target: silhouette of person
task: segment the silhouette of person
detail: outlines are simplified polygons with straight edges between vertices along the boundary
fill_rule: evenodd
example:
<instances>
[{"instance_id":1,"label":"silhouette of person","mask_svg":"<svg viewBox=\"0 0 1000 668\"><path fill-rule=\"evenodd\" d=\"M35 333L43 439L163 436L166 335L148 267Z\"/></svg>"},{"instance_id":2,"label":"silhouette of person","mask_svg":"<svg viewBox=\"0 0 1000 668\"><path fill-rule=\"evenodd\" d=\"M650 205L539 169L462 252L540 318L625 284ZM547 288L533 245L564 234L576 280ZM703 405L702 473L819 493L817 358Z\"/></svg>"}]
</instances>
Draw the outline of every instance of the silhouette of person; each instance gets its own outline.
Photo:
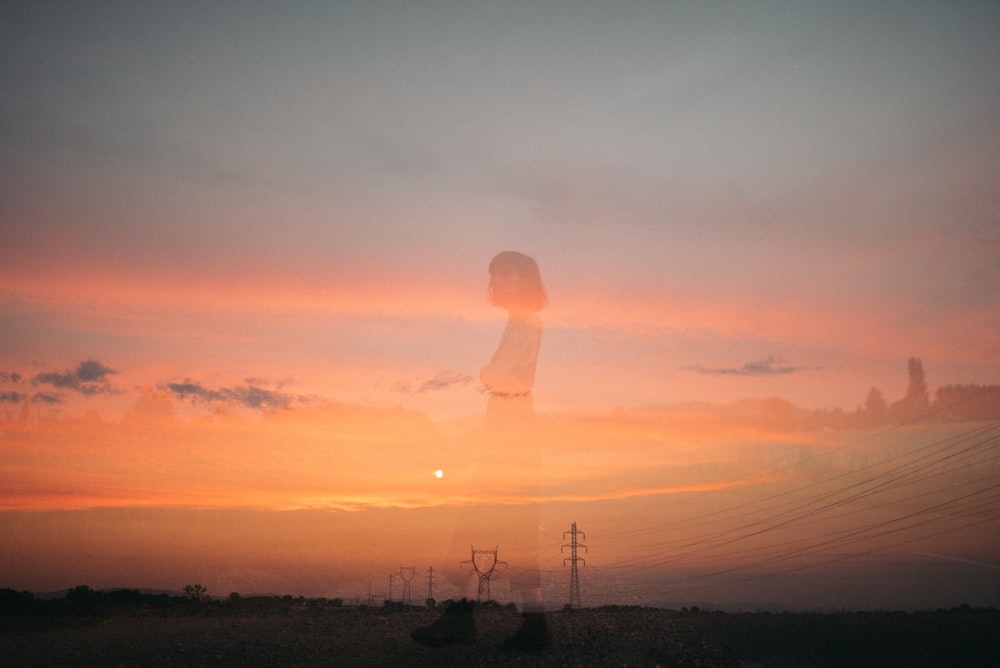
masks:
<instances>
[{"instance_id":1,"label":"silhouette of person","mask_svg":"<svg viewBox=\"0 0 1000 668\"><path fill-rule=\"evenodd\" d=\"M537 552L540 509L538 503L540 458L535 426L532 392L542 336L542 326L538 313L548 302L538 265L533 258L515 251L504 251L495 256L489 264L489 297L491 304L507 311L507 322L495 352L480 373L480 379L488 395L485 424L474 445L480 461L475 484L480 490L498 494L503 490L515 497L501 512L503 527L491 525L489 517L476 517L465 527L461 521L455 533L452 554L470 544L468 538L477 536L487 544L500 531L506 542L503 552L511 555L509 573L510 587L522 600L523 623L520 629L505 641L505 646L537 650L549 645L550 637L544 612ZM415 630L411 635L418 643L437 646L473 642L475 637L473 606L464 600L452 603L435 623Z\"/></svg>"},{"instance_id":2,"label":"silhouette of person","mask_svg":"<svg viewBox=\"0 0 1000 668\"><path fill-rule=\"evenodd\" d=\"M537 264L532 258L514 251L505 251L494 257L489 266L491 279L489 285L490 300L493 305L506 309L508 317L507 324L494 355L480 373L480 378L489 395L486 413L488 426L497 429L526 429L534 415L531 391L534 383L538 352L541 344L542 328L538 313L546 304L547 299Z\"/></svg>"}]
</instances>

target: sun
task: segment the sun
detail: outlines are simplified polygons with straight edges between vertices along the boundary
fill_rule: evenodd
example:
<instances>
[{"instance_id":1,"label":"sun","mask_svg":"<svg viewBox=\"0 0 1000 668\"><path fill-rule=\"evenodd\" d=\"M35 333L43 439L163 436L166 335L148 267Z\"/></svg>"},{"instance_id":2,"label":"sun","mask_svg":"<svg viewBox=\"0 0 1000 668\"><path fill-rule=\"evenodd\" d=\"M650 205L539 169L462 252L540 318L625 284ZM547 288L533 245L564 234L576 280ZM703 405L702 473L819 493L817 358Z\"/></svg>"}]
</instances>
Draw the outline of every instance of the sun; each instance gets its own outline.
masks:
<instances>
[{"instance_id":1,"label":"sun","mask_svg":"<svg viewBox=\"0 0 1000 668\"><path fill-rule=\"evenodd\" d=\"M435 477L439 479L443 478L443 474L444 476L443 470L439 469L434 472Z\"/></svg>"}]
</instances>

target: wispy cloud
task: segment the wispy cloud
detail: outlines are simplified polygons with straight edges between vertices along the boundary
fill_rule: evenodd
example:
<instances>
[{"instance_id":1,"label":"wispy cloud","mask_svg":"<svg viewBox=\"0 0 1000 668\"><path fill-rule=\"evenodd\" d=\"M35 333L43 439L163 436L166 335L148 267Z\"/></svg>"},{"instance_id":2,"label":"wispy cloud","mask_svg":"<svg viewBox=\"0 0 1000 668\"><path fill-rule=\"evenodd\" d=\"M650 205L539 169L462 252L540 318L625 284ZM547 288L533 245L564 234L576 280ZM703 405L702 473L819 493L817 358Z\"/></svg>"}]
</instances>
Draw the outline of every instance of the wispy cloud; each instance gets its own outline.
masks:
<instances>
[{"instance_id":1,"label":"wispy cloud","mask_svg":"<svg viewBox=\"0 0 1000 668\"><path fill-rule=\"evenodd\" d=\"M731 367L711 368L698 365L691 368L701 374L715 375L759 376L791 374L804 370L808 367L780 365L773 356L765 360L748 362L739 367Z\"/></svg>"},{"instance_id":2,"label":"wispy cloud","mask_svg":"<svg viewBox=\"0 0 1000 668\"><path fill-rule=\"evenodd\" d=\"M0 371L0 384L8 386L6 390L0 393L0 402L11 403L19 403L28 399L31 403L54 406L66 403L66 392L74 392L87 397L98 395L109 395L120 394L122 390L110 382L110 377L119 372L93 359L79 363L75 368L68 370L52 370L39 373L28 379L19 372ZM32 392L25 391L28 383L39 390Z\"/></svg>"},{"instance_id":3,"label":"wispy cloud","mask_svg":"<svg viewBox=\"0 0 1000 668\"><path fill-rule=\"evenodd\" d=\"M449 371L443 371L433 377L420 382L415 387L413 383L405 382L396 383L395 391L410 394L420 394L445 390L457 385L463 386L468 384L473 381L472 375Z\"/></svg>"},{"instance_id":4,"label":"wispy cloud","mask_svg":"<svg viewBox=\"0 0 1000 668\"><path fill-rule=\"evenodd\" d=\"M278 390L262 387L260 380L248 378L244 384L226 387L210 388L189 379L176 383L169 383L162 387L178 398L196 403L204 403L239 406L247 408L269 411L289 408L296 404L305 404L311 401L310 397L282 392Z\"/></svg>"},{"instance_id":5,"label":"wispy cloud","mask_svg":"<svg viewBox=\"0 0 1000 668\"><path fill-rule=\"evenodd\" d=\"M11 391L9 392L4 392L0 393L0 402L17 403L21 402L25 399L26 395L15 391Z\"/></svg>"}]
</instances>

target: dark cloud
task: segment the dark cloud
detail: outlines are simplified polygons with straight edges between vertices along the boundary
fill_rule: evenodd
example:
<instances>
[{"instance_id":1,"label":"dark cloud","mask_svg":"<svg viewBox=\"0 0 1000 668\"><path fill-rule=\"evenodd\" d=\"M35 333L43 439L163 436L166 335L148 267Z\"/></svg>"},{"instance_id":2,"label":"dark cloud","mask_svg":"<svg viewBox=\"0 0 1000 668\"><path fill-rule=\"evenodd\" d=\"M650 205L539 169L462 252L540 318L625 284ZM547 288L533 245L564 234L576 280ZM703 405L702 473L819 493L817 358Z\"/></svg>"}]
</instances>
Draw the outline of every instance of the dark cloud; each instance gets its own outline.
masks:
<instances>
[{"instance_id":1,"label":"dark cloud","mask_svg":"<svg viewBox=\"0 0 1000 668\"><path fill-rule=\"evenodd\" d=\"M196 403L206 403L232 405L268 411L289 408L295 404L309 403L310 399L304 396L285 393L259 386L257 379L248 379L245 384L214 389L206 387L186 378L183 382L166 384L165 388L178 398Z\"/></svg>"},{"instance_id":2,"label":"dark cloud","mask_svg":"<svg viewBox=\"0 0 1000 668\"><path fill-rule=\"evenodd\" d=\"M198 384L191 382L188 378L182 383L170 383L165 386L170 392L182 399L190 399L210 401L221 398L217 392L210 391Z\"/></svg>"},{"instance_id":3,"label":"dark cloud","mask_svg":"<svg viewBox=\"0 0 1000 668\"><path fill-rule=\"evenodd\" d=\"M225 394L230 400L248 407L259 409L270 410L281 408L288 408L294 401L294 396L248 384L225 389Z\"/></svg>"},{"instance_id":4,"label":"dark cloud","mask_svg":"<svg viewBox=\"0 0 1000 668\"><path fill-rule=\"evenodd\" d=\"M11 383L16 384L21 381L22 377L19 373L15 372L0 372L0 383Z\"/></svg>"},{"instance_id":5,"label":"dark cloud","mask_svg":"<svg viewBox=\"0 0 1000 668\"><path fill-rule=\"evenodd\" d=\"M76 369L59 372L55 371L39 373L31 380L34 385L50 385L56 388L76 391L86 396L117 393L117 389L109 382L109 376L118 372L94 360L89 360L80 363Z\"/></svg>"},{"instance_id":6,"label":"dark cloud","mask_svg":"<svg viewBox=\"0 0 1000 668\"><path fill-rule=\"evenodd\" d=\"M26 395L21 393L10 391L12 392L8 392L0 393L0 402L17 403L23 401L26 397Z\"/></svg>"},{"instance_id":7,"label":"dark cloud","mask_svg":"<svg viewBox=\"0 0 1000 668\"><path fill-rule=\"evenodd\" d=\"M692 369L702 374L719 375L755 376L778 375L790 374L806 369L806 367L786 366L779 365L773 357L766 358L766 360L746 363L740 367L730 368L709 368L697 366Z\"/></svg>"}]
</instances>

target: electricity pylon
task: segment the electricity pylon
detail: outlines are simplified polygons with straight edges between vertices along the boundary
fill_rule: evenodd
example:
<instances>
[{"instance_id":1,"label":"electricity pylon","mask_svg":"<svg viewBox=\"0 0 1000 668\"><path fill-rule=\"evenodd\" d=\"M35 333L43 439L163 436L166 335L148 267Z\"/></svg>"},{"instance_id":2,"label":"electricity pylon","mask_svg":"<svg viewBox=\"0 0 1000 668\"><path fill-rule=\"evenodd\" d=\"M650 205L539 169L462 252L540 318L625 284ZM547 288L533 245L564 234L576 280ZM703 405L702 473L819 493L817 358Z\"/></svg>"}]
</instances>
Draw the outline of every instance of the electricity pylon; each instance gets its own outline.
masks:
<instances>
[{"instance_id":1,"label":"electricity pylon","mask_svg":"<svg viewBox=\"0 0 1000 668\"><path fill-rule=\"evenodd\" d=\"M479 582L477 592L477 602L481 602L484 591L488 602L490 599L490 579L497 565L502 565L506 566L507 562L497 560L498 548L491 550L477 550L471 546L471 559L460 563L471 563L475 572L479 578ZM484 564L482 569L477 561L477 555Z\"/></svg>"},{"instance_id":2,"label":"electricity pylon","mask_svg":"<svg viewBox=\"0 0 1000 668\"><path fill-rule=\"evenodd\" d=\"M571 537L570 543L562 546L561 551L569 547L571 550L571 556L564 559L564 567L567 560L571 562L570 582L570 594L569 607L574 608L578 608L582 607L578 567L577 562L580 561L585 564L585 559L578 556L578 548L583 548L586 552L587 546L578 542L578 536L581 535L585 539L586 537L584 532L578 530L575 520L571 525L571 529L564 532L564 540L568 533Z\"/></svg>"},{"instance_id":3,"label":"electricity pylon","mask_svg":"<svg viewBox=\"0 0 1000 668\"><path fill-rule=\"evenodd\" d=\"M428 580L427 601L434 601L433 592L433 579L434 575L433 570L433 566L430 566L428 570Z\"/></svg>"},{"instance_id":4,"label":"electricity pylon","mask_svg":"<svg viewBox=\"0 0 1000 668\"><path fill-rule=\"evenodd\" d=\"M404 604L409 604L411 599L411 582L415 575L415 566L406 567L400 566L400 576L403 581L403 592L401 600Z\"/></svg>"}]
</instances>

